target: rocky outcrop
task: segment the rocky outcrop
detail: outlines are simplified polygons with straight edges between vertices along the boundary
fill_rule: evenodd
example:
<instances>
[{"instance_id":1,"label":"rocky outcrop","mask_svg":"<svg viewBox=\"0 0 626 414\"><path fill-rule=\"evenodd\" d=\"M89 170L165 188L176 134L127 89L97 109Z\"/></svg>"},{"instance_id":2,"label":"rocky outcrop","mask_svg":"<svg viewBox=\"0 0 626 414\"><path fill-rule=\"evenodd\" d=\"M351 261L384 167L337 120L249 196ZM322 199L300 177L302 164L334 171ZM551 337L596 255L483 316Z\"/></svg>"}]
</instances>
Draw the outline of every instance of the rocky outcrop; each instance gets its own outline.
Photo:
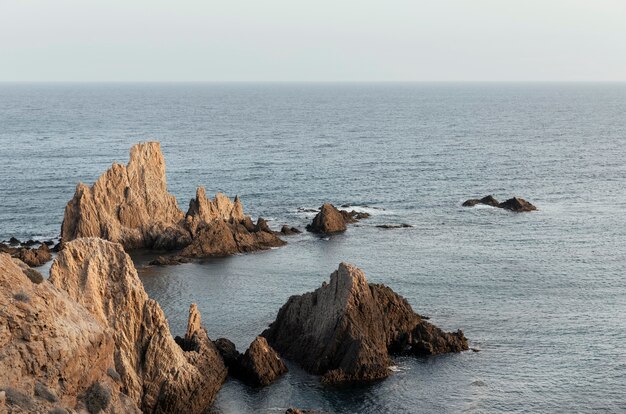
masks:
<instances>
[{"instance_id":1,"label":"rocky outcrop","mask_svg":"<svg viewBox=\"0 0 626 414\"><path fill-rule=\"evenodd\" d=\"M311 224L306 227L307 231L315 233L328 234L343 232L347 230L347 224L354 223L364 218L368 218L370 214L358 212L353 210L350 212L343 210L338 210L336 207L329 203L325 203L320 209L318 213L314 218Z\"/></svg>"},{"instance_id":2,"label":"rocky outcrop","mask_svg":"<svg viewBox=\"0 0 626 414\"><path fill-rule=\"evenodd\" d=\"M115 364L115 343L110 328L102 324L64 291L44 280L34 283L26 272L29 268L5 254L0 254L0 394L4 395L6 410L1 412L22 412L37 413L60 412L67 408L90 413L100 412L111 413L115 412L140 413L137 403L124 394L121 385L107 373ZM102 401L98 407L93 401Z\"/></svg>"},{"instance_id":3,"label":"rocky outcrop","mask_svg":"<svg viewBox=\"0 0 626 414\"><path fill-rule=\"evenodd\" d=\"M172 338L167 321L159 305L147 296L131 260L120 245L99 239L90 238L77 240L67 243L52 265L49 281L58 288L66 291L71 299L81 305L98 325L105 330L114 356L112 367L119 376L120 389L144 412L160 413L171 412L201 412L211 404L226 375L226 369L217 350L200 324L199 314L193 311L186 337L191 345L185 351Z\"/></svg>"},{"instance_id":4,"label":"rocky outcrop","mask_svg":"<svg viewBox=\"0 0 626 414\"><path fill-rule=\"evenodd\" d=\"M377 228L388 229L392 229L409 228L413 227L412 225L404 223L400 224L390 224L376 225Z\"/></svg>"},{"instance_id":5,"label":"rocky outcrop","mask_svg":"<svg viewBox=\"0 0 626 414\"><path fill-rule=\"evenodd\" d=\"M290 227L287 225L283 225L280 231L281 235L287 236L299 234L302 232L297 228L295 227Z\"/></svg>"},{"instance_id":6,"label":"rocky outcrop","mask_svg":"<svg viewBox=\"0 0 626 414\"><path fill-rule=\"evenodd\" d=\"M537 210L535 206L529 202L520 198L514 197L509 199L504 202L500 203L499 207L512 211L517 212L527 212Z\"/></svg>"},{"instance_id":7,"label":"rocky outcrop","mask_svg":"<svg viewBox=\"0 0 626 414\"><path fill-rule=\"evenodd\" d=\"M533 211L537 209L536 207L529 202L523 199L516 197L507 200L501 203L496 200L493 196L489 195L480 199L470 199L464 202L461 206L468 207L472 207L478 204L488 205L494 207L501 208L516 212L522 212Z\"/></svg>"},{"instance_id":8,"label":"rocky outcrop","mask_svg":"<svg viewBox=\"0 0 626 414\"><path fill-rule=\"evenodd\" d=\"M61 233L62 240L66 242L80 237L98 237L122 244L126 249L141 248L178 248L190 243L190 233L179 224L183 218L183 213L179 208L175 197L167 192L165 172L165 162L158 142L147 142L135 145L131 148L129 163L125 166L115 163L90 187L82 183L78 184L74 197L66 206Z\"/></svg>"},{"instance_id":9,"label":"rocky outcrop","mask_svg":"<svg viewBox=\"0 0 626 414\"><path fill-rule=\"evenodd\" d=\"M6 253L20 260L29 266L36 267L43 265L52 259L50 250L47 244L43 243L38 248L24 247L15 247L8 245L0 244L0 253Z\"/></svg>"},{"instance_id":10,"label":"rocky outcrop","mask_svg":"<svg viewBox=\"0 0 626 414\"><path fill-rule=\"evenodd\" d=\"M198 230L191 244L183 249L180 255L183 257L217 257L268 249L281 246L287 244L277 236L274 232L259 225L259 223L251 230L242 222L215 220L206 224Z\"/></svg>"},{"instance_id":11,"label":"rocky outcrop","mask_svg":"<svg viewBox=\"0 0 626 414\"><path fill-rule=\"evenodd\" d=\"M282 360L276 352L267 342L265 338L258 336L251 344L244 354L240 354L236 349L234 343L225 338L220 338L214 342L226 364L230 375L249 385L256 387L261 387L266 386L272 383L278 378L288 371Z\"/></svg>"},{"instance_id":12,"label":"rocky outcrop","mask_svg":"<svg viewBox=\"0 0 626 414\"><path fill-rule=\"evenodd\" d=\"M390 354L434 355L449 352L457 352L468 349L468 343L462 332L446 333L416 314L406 300L384 285L368 284L362 271L352 265L341 263L337 271L331 273L330 284L325 283L315 291L298 296L292 296L280 310L275 321L262 334L283 357L298 362L306 371L323 376L323 382L333 383L369 381L384 378L390 374Z\"/></svg>"},{"instance_id":13,"label":"rocky outcrop","mask_svg":"<svg viewBox=\"0 0 626 414\"><path fill-rule=\"evenodd\" d=\"M233 201L219 192L212 201L207 197L204 187L197 188L196 197L191 200L186 215L179 209L175 197L167 192L165 173L165 164L158 142L147 142L132 146L129 165L115 164L90 187L83 184L78 185L74 197L66 206L61 235L64 242L83 237L97 237L122 244L126 249L145 248L164 250L176 250L185 249L182 255L188 257L220 256L265 249L286 244L273 233L262 218L255 225L249 217L244 215L242 204L237 196ZM156 261L161 265L179 262L165 259Z\"/></svg>"},{"instance_id":14,"label":"rocky outcrop","mask_svg":"<svg viewBox=\"0 0 626 414\"><path fill-rule=\"evenodd\" d=\"M243 207L238 197L235 197L234 202L222 193L218 193L212 201L206 197L206 193L204 187L198 187L195 198L190 201L189 208L185 218L187 227L193 236L197 235L197 230L205 224L210 223L217 220L222 221L234 221L239 222L245 219L243 211Z\"/></svg>"}]
</instances>

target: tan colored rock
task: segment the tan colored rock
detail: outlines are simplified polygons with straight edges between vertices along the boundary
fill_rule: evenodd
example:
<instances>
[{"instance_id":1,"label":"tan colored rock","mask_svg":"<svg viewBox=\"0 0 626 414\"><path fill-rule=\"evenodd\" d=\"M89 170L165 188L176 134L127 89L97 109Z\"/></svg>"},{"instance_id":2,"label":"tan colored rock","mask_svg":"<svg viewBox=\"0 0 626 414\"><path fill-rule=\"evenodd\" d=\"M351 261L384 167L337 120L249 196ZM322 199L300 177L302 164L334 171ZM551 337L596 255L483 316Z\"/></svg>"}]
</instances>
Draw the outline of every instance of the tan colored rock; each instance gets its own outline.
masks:
<instances>
[{"instance_id":1,"label":"tan colored rock","mask_svg":"<svg viewBox=\"0 0 626 414\"><path fill-rule=\"evenodd\" d=\"M340 210L330 203L325 203L320 209L319 213L314 218L311 224L307 225L306 230L314 233L329 234L343 232L347 230L347 224L355 223L362 219L368 218L370 217L369 213L358 212L354 210L349 212L345 210Z\"/></svg>"},{"instance_id":2,"label":"tan colored rock","mask_svg":"<svg viewBox=\"0 0 626 414\"><path fill-rule=\"evenodd\" d=\"M115 347L112 330L103 325L65 292L45 281L33 284L20 264L5 254L0 254L0 389L5 398L5 403L10 412L46 413L54 407L61 407L73 409L87 408L85 400L90 398L90 389L96 382L108 390L108 401L102 412L108 413L117 412L140 413L137 405L121 391L120 386L107 375L107 370L114 365Z\"/></svg>"},{"instance_id":3,"label":"tan colored rock","mask_svg":"<svg viewBox=\"0 0 626 414\"><path fill-rule=\"evenodd\" d=\"M468 349L467 341L462 332L446 333L427 322L414 312L406 300L387 287L368 283L363 272L354 266L343 263L331 274L330 283L325 283L315 291L298 296L292 296L280 310L275 321L262 334L271 346L284 357L299 363L306 370L314 374L323 375L323 381L329 383L372 381L383 378L390 374L390 353L436 354L448 352L457 352Z\"/></svg>"},{"instance_id":4,"label":"tan colored rock","mask_svg":"<svg viewBox=\"0 0 626 414\"><path fill-rule=\"evenodd\" d=\"M86 308L96 321L110 330L115 350L114 368L119 375L122 389L144 412L178 412L199 413L210 405L226 376L226 369L220 356L204 330L199 328L199 315L194 310L193 326L195 346L193 351L185 352L173 339L166 319L159 305L147 296L130 257L125 253L121 245L94 238L73 240L67 244L52 265L49 279L52 284L66 291L71 298Z\"/></svg>"},{"instance_id":5,"label":"tan colored rock","mask_svg":"<svg viewBox=\"0 0 626 414\"><path fill-rule=\"evenodd\" d=\"M61 233L64 242L83 237L97 237L120 243L127 249L146 247L151 248L179 248L189 243L190 237L187 231L180 225L184 215L177 205L176 198L167 192L165 169L165 162L158 142L147 142L134 145L131 149L129 163L125 166L115 163L90 187L82 183L78 184L74 197L66 206Z\"/></svg>"},{"instance_id":6,"label":"tan colored rock","mask_svg":"<svg viewBox=\"0 0 626 414\"><path fill-rule=\"evenodd\" d=\"M244 219L243 207L238 197L235 197L234 202L230 200L227 196L221 193L216 194L213 201L207 198L204 187L198 187L196 193L196 197L190 201L188 211L186 215L186 224L194 237L198 228L205 224L211 223L216 220L229 221L233 220L239 222Z\"/></svg>"}]
</instances>

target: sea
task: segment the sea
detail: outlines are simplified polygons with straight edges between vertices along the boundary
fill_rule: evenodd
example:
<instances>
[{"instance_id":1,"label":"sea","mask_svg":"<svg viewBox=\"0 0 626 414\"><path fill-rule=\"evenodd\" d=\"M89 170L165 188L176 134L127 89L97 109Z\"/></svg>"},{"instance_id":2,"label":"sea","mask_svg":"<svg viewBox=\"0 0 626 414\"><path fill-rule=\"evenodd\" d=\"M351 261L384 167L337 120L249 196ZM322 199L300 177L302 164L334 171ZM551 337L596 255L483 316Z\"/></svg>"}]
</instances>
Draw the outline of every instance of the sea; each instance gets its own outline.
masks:
<instances>
[{"instance_id":1,"label":"sea","mask_svg":"<svg viewBox=\"0 0 626 414\"><path fill-rule=\"evenodd\" d=\"M166 267L149 267L150 252L131 252L146 290L165 310L173 335L184 334L189 305L197 302L210 338L229 337L242 352L269 324L289 297L319 288L342 261L361 267L370 282L386 284L409 301L414 310L445 330L462 329L476 351L425 358L395 357L392 376L382 381L358 387L329 387L288 360L289 373L267 388L254 389L230 379L219 393L211 413L282 413L290 406L326 413L489 413L512 412L555 413L626 412L626 83L2 83L0 87L0 239L58 238L65 206L80 181L90 184L114 162L126 163L133 143L160 140L166 163L168 187L185 211L199 184L210 194L240 195L246 214L265 218L275 230L286 224L303 229L325 201L372 214L370 218L349 227L346 233L323 238L306 232L287 238L288 245L273 250ZM461 207L464 200L492 194L501 201L518 195L539 207L532 213L515 213L487 206ZM412 227L389 230L376 225L408 224Z\"/></svg>"}]
</instances>

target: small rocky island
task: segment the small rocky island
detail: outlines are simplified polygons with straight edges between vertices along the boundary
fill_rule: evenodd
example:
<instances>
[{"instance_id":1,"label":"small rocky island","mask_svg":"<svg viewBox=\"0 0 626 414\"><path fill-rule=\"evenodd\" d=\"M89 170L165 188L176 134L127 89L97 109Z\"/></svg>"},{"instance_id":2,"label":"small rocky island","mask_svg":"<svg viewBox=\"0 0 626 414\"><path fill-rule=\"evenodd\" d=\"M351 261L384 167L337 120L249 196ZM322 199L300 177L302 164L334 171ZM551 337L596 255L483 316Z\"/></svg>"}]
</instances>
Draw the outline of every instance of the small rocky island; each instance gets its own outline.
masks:
<instances>
[{"instance_id":1,"label":"small rocky island","mask_svg":"<svg viewBox=\"0 0 626 414\"><path fill-rule=\"evenodd\" d=\"M381 379L390 375L391 355L403 354L418 355L434 355L451 352L459 352L468 349L468 343L462 331L447 333L436 327L414 312L406 300L387 286L368 283L363 272L354 266L342 262L337 270L330 275L330 283L324 282L322 286L313 292L291 297L279 311L276 320L262 334L271 346L285 358L299 363L306 371L322 376L323 383L361 382Z\"/></svg>"},{"instance_id":2,"label":"small rocky island","mask_svg":"<svg viewBox=\"0 0 626 414\"><path fill-rule=\"evenodd\" d=\"M213 200L207 198L203 187L198 187L195 198L191 200L186 214L179 208L175 197L167 191L164 159L158 142L147 142L134 145L131 149L129 162L126 166L116 163L95 181L92 187L79 183L74 196L66 206L61 233L62 242L66 242L83 237L97 237L122 244L126 250L141 248L161 250L182 250L180 256L185 258L229 255L281 246L285 244L267 225L261 218L255 225L249 216L244 215L242 204L237 196L232 202L226 195L218 193ZM164 265L169 260L161 260Z\"/></svg>"},{"instance_id":3,"label":"small rocky island","mask_svg":"<svg viewBox=\"0 0 626 414\"><path fill-rule=\"evenodd\" d=\"M355 223L362 219L370 217L369 213L358 212L354 210L349 212L345 210L340 210L330 203L324 203L310 225L306 227L307 231L314 233L325 234L330 234L343 232L347 230L347 224Z\"/></svg>"},{"instance_id":4,"label":"small rocky island","mask_svg":"<svg viewBox=\"0 0 626 414\"><path fill-rule=\"evenodd\" d=\"M527 212L537 210L537 208L532 204L524 199L516 197L511 198L503 202L499 202L491 195L484 197L480 199L470 199L465 201L462 205L464 207L472 207L480 204L508 210L515 212Z\"/></svg>"}]
</instances>

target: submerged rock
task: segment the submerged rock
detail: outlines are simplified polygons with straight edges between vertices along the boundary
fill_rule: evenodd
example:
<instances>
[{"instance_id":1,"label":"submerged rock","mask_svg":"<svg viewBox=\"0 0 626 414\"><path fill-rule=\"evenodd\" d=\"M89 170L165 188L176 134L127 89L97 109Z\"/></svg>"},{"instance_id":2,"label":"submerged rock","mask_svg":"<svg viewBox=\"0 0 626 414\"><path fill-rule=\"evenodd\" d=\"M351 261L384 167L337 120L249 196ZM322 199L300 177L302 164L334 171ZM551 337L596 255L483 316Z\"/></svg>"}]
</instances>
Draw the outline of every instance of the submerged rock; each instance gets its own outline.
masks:
<instances>
[{"instance_id":1,"label":"submerged rock","mask_svg":"<svg viewBox=\"0 0 626 414\"><path fill-rule=\"evenodd\" d=\"M256 387L266 386L272 383L283 374L287 372L286 366L274 349L270 347L265 338L258 336L251 344L244 354L240 354L236 349L235 345L229 340L225 338L220 338L214 342L228 368L230 375L249 385Z\"/></svg>"},{"instance_id":2,"label":"submerged rock","mask_svg":"<svg viewBox=\"0 0 626 414\"><path fill-rule=\"evenodd\" d=\"M294 227L290 227L287 225L283 225L280 232L282 235L287 236L298 234L302 233L301 232L298 228Z\"/></svg>"},{"instance_id":3,"label":"submerged rock","mask_svg":"<svg viewBox=\"0 0 626 414\"><path fill-rule=\"evenodd\" d=\"M279 311L276 320L262 334L281 355L300 364L306 371L323 376L322 381L326 383L357 382L376 380L390 376L390 354L398 353L424 355L434 355L449 352L458 352L468 349L468 343L462 332L446 333L414 313L407 301L384 285L368 284L362 271L352 265L341 263L337 271L331 273L330 284L325 283L315 291L298 296L292 296Z\"/></svg>"},{"instance_id":4,"label":"submerged rock","mask_svg":"<svg viewBox=\"0 0 626 414\"><path fill-rule=\"evenodd\" d=\"M523 199L516 197L507 200L501 203L496 200L493 196L489 195L480 199L470 199L464 202L461 206L468 207L472 207L478 204L488 205L494 207L501 208L516 212L523 212L536 210L536 207L529 202Z\"/></svg>"},{"instance_id":5,"label":"submerged rock","mask_svg":"<svg viewBox=\"0 0 626 414\"><path fill-rule=\"evenodd\" d=\"M124 251L121 245L94 238L77 240L67 243L52 265L49 281L58 288L66 291L70 298L87 310L82 312L93 318L106 333L109 349L96 348L95 353L102 354L106 351L116 356L112 364L102 368L104 373L108 367L113 367L120 377L120 388L143 412L179 412L200 413L212 403L226 376L226 369L218 352L199 322L199 314L194 312L187 334L192 345L185 352L172 338L166 318L160 306L153 300L148 298L131 259Z\"/></svg>"},{"instance_id":6,"label":"submerged rock","mask_svg":"<svg viewBox=\"0 0 626 414\"><path fill-rule=\"evenodd\" d=\"M377 228L388 229L410 228L413 227L412 225L404 223L400 224L390 224L378 225L376 226Z\"/></svg>"}]
</instances>

